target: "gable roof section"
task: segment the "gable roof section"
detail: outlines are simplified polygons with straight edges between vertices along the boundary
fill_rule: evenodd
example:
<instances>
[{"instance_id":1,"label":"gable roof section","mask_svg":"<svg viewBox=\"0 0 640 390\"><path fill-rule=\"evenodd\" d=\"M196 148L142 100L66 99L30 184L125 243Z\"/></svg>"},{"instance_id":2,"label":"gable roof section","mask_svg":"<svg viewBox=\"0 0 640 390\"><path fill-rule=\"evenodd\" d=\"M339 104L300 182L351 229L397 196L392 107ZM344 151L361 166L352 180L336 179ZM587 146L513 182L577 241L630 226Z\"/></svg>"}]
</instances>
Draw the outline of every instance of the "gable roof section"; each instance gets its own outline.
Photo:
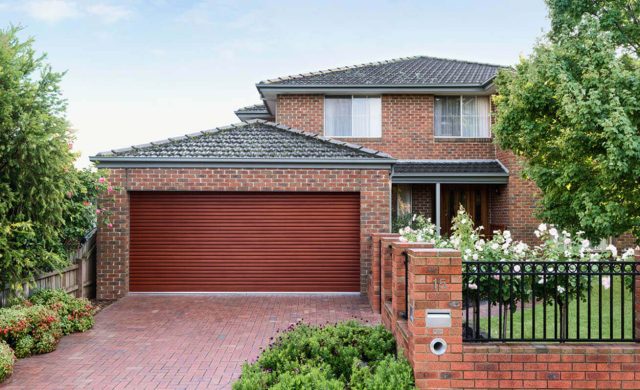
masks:
<instances>
[{"instance_id":1,"label":"gable roof section","mask_svg":"<svg viewBox=\"0 0 640 390\"><path fill-rule=\"evenodd\" d=\"M334 87L359 86L398 87L402 86L427 87L484 86L492 81L500 68L507 68L503 66L490 64L423 56L416 56L343 67L308 73L288 76L262 81L257 84L258 88L263 87L288 86L292 87L296 86L301 87L317 86Z\"/></svg>"},{"instance_id":2,"label":"gable roof section","mask_svg":"<svg viewBox=\"0 0 640 390\"><path fill-rule=\"evenodd\" d=\"M236 124L142 145L100 153L90 159L98 162L99 167L160 166L221 166L278 165L318 164L322 165L333 164L343 165L382 164L387 166L394 161L389 155L357 145L326 138L263 120L252 120L245 123Z\"/></svg>"}]
</instances>

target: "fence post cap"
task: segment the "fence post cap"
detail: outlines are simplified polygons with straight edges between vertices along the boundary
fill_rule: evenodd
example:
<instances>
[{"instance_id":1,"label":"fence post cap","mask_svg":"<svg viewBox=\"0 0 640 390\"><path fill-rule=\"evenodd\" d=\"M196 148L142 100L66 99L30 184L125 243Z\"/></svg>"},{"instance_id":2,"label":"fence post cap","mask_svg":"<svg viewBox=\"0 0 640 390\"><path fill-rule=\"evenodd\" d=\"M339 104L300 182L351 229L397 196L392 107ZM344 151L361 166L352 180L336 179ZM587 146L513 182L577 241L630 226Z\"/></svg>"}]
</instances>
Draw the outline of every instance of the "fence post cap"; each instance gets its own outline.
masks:
<instances>
[{"instance_id":1,"label":"fence post cap","mask_svg":"<svg viewBox=\"0 0 640 390\"><path fill-rule=\"evenodd\" d=\"M417 248L408 248L407 251L410 254L419 257L460 257L460 251L456 249L446 248L437 248L419 247Z\"/></svg>"}]
</instances>

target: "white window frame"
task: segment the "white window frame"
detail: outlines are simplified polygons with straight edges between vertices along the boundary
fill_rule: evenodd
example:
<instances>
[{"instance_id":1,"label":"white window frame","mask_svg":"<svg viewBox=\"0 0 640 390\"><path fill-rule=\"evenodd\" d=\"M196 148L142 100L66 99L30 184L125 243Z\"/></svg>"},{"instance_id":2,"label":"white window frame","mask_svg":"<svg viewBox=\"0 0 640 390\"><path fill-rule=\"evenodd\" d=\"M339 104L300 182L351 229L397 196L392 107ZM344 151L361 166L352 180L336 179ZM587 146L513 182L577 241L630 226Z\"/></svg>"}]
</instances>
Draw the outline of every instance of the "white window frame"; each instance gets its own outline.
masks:
<instances>
[{"instance_id":1,"label":"white window frame","mask_svg":"<svg viewBox=\"0 0 640 390\"><path fill-rule=\"evenodd\" d=\"M357 139L378 139L382 138L382 95L323 95L323 135L327 137L334 138ZM326 112L326 102L327 98L350 98L353 105L353 99L357 97L362 98L376 98L380 99L380 119L381 123L380 134L375 136L346 136L326 135L326 126L327 119ZM353 119L354 121L353 110L352 112L351 118L352 124L352 132L353 130Z\"/></svg>"},{"instance_id":2,"label":"white window frame","mask_svg":"<svg viewBox=\"0 0 640 390\"><path fill-rule=\"evenodd\" d=\"M490 95L438 95L434 97L433 132L434 138L447 139L492 139L492 123L491 119L492 107L492 101ZM474 137L466 136L462 135L462 128L459 136L451 135L436 135L436 130L435 99L438 97L455 97L459 98L460 104L460 122L462 127L463 98L468 96L481 97L485 97L489 100L488 113L488 129L489 131L487 136L482 136Z\"/></svg>"}]
</instances>

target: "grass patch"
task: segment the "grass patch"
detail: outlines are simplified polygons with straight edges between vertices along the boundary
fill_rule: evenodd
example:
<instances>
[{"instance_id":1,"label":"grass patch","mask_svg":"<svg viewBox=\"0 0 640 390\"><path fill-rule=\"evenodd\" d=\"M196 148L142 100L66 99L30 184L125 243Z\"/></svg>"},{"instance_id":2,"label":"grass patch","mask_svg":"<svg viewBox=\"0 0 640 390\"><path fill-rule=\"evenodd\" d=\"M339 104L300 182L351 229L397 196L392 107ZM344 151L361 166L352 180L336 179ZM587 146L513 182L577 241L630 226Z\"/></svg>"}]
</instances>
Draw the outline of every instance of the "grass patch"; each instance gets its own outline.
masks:
<instances>
[{"instance_id":1,"label":"grass patch","mask_svg":"<svg viewBox=\"0 0 640 390\"><path fill-rule=\"evenodd\" d=\"M590 300L576 302L575 298L569 300L568 313L568 339L631 339L633 334L633 311L632 292L626 288L622 288L620 276L613 276L610 289L600 288L597 278L592 282ZM530 303L512 313L513 319L513 329L511 329L511 313L507 313L506 337L516 339L533 339L556 338L560 336L561 317L558 306L546 304L546 311L542 301L537 301L534 305ZM491 309L491 338L499 338L500 320L498 316L498 307L494 305ZM483 311L484 317L480 319L480 329L484 334L489 335L489 317ZM473 324L472 313L470 313L469 323ZM486 312L486 305L483 305Z\"/></svg>"}]
</instances>

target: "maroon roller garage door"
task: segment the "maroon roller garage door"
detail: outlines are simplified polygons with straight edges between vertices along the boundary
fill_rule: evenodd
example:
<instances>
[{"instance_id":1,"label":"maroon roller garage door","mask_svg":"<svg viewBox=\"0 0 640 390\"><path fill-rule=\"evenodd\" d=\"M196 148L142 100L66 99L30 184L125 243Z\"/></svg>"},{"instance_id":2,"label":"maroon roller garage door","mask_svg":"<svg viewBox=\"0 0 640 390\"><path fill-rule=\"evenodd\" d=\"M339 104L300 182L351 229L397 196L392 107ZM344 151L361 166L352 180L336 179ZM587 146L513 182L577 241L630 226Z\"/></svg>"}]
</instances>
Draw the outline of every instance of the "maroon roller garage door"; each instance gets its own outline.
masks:
<instances>
[{"instance_id":1,"label":"maroon roller garage door","mask_svg":"<svg viewBox=\"0 0 640 390\"><path fill-rule=\"evenodd\" d=\"M360 290L360 210L358 193L283 193L201 192L132 192L130 201L130 292L242 291L303 292L355 292Z\"/></svg>"}]
</instances>

